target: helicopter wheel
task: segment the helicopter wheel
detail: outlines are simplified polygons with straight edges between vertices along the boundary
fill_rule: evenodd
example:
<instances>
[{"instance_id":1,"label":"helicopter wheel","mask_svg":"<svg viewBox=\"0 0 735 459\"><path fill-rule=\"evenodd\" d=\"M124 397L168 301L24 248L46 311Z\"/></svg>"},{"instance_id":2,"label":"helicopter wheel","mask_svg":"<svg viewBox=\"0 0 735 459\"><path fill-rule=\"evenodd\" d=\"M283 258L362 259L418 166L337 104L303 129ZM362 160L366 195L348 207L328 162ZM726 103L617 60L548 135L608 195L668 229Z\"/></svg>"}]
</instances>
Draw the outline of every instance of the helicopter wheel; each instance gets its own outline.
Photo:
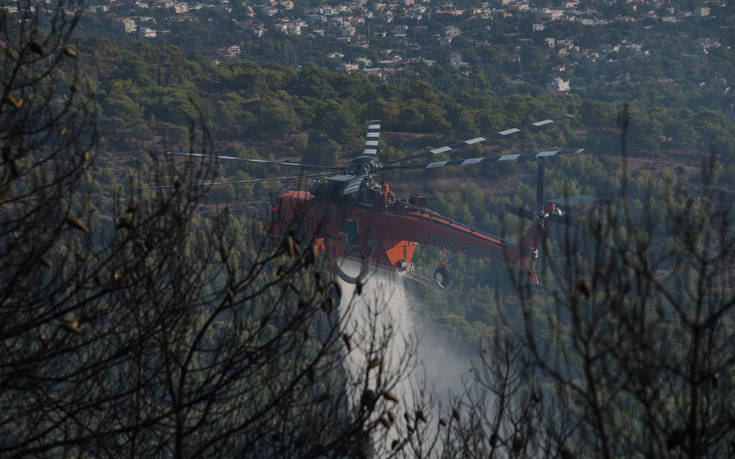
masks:
<instances>
[{"instance_id":1,"label":"helicopter wheel","mask_svg":"<svg viewBox=\"0 0 735 459\"><path fill-rule=\"evenodd\" d=\"M440 285L442 288L446 288L450 282L450 279L448 271L444 265L440 265L434 272L434 279L438 285Z\"/></svg>"}]
</instances>

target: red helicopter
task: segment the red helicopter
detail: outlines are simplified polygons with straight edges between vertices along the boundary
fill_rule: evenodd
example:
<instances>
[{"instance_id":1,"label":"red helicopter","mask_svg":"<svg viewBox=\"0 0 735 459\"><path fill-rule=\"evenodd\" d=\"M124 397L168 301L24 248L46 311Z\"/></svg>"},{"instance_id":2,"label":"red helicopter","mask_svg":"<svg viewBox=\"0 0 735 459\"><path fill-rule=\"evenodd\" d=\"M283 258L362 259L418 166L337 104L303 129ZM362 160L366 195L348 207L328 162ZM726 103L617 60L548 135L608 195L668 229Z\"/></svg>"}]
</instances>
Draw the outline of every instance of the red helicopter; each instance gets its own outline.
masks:
<instances>
[{"instance_id":1,"label":"red helicopter","mask_svg":"<svg viewBox=\"0 0 735 459\"><path fill-rule=\"evenodd\" d=\"M545 159L552 156L579 153L583 149L566 149L528 153L406 164L412 160L448 152L495 138L500 138L528 129L539 128L570 117L565 115L445 146L393 161L381 161L377 156L380 128L380 121L369 121L364 150L343 167L330 166L191 153L172 153L177 155L213 158L330 171L316 174L273 178L269 180L305 177L313 178L307 191L288 191L277 196L270 210L267 233L278 240L292 233L301 241L315 241L328 258L332 271L344 281L350 283L362 282L372 266L399 272L417 281L438 288L445 288L450 281L444 250L460 251L472 256L488 258L520 266L533 283L538 283L535 267L539 245L552 223L563 218L557 201L545 203L543 186ZM537 183L537 209L536 213L517 209L508 209L534 222L517 245L506 240L444 216L421 205L420 199L413 197L407 201L398 199L387 184L381 184L376 174L388 170L431 169L452 166L464 166L496 161L523 161L536 159L538 164ZM431 279L418 274L412 262L415 250L420 243L441 249L441 260ZM360 272L351 276L341 268L336 260L345 258L360 261Z\"/></svg>"}]
</instances>

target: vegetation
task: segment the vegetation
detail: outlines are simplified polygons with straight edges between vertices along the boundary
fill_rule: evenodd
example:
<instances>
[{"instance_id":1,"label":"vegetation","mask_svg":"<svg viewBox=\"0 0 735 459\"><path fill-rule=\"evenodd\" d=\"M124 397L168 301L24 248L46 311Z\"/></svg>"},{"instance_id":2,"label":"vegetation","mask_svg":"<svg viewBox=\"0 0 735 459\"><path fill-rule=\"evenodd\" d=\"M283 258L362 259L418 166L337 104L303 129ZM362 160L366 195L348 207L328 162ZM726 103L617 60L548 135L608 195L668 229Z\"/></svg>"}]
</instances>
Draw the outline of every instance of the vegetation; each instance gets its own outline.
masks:
<instances>
[{"instance_id":1,"label":"vegetation","mask_svg":"<svg viewBox=\"0 0 735 459\"><path fill-rule=\"evenodd\" d=\"M391 392L411 358L408 351L394 368L383 364L391 328L351 326L351 298L345 298L337 313L318 252L289 236L280 244L269 244L253 219L238 220L223 210L205 221L198 216L203 182L212 176L212 166L207 160L175 173L161 165L129 179L129 186L98 212L91 204L100 187L90 176L95 158L90 152L96 137L93 99L82 86L77 51L67 43L78 17L78 4L64 3L48 18L40 11L17 29L7 18L0 25L5 39L2 106L0 112L3 159L0 170L0 330L0 455L9 457L40 456L149 457L161 456L358 457L373 452L381 456L387 448L386 410L421 410L421 397L401 401ZM191 127L192 148L210 149L206 130ZM340 364L348 353L361 358L348 373ZM151 182L160 185L154 190L143 188ZM70 75L80 75L70 83L62 80Z\"/></svg>"},{"instance_id":2,"label":"vegetation","mask_svg":"<svg viewBox=\"0 0 735 459\"><path fill-rule=\"evenodd\" d=\"M735 208L713 184L713 156L703 166L699 192L691 195L685 191L690 185L675 176L638 190L625 173L613 200L589 213L585 223L567 229L559 258L551 260L556 282L541 293L520 277L513 277L517 298L495 299L512 333L491 338L461 403L467 412L456 426L453 448L470 458L496 454L529 457L726 457L733 454L732 426L735 421L735 402L732 397L734 370L730 345L734 332L735 291L732 286L734 237L732 218ZM627 128L622 125L623 159Z\"/></svg>"},{"instance_id":3,"label":"vegetation","mask_svg":"<svg viewBox=\"0 0 735 459\"><path fill-rule=\"evenodd\" d=\"M625 108L616 127L616 105L592 98L473 95L451 97L420 80L400 88L312 67L223 63L217 66L197 54L185 56L174 46L160 50L141 44L125 46L100 38L69 41L80 14L76 2L62 2L52 16L39 9L22 21L5 15L0 24L3 41L0 197L0 456L72 456L445 457L514 456L533 457L732 456L735 419L733 341L733 149L731 123L718 112L641 105ZM549 169L547 195L596 194L606 199L576 213L576 224L550 238L547 254L550 268L540 289L508 267L452 253L454 287L443 296L417 289L426 313L445 335L465 344L481 341L485 350L466 389L441 410L432 408L420 388L399 399L395 394L411 363L411 348L394 367L387 364L393 328L380 322L380 304L355 312L357 296L334 308L324 264L314 246L291 235L276 243L264 237L258 202L249 202L243 214L207 203L264 199L275 188L233 184L219 191L202 184L223 177L247 178L275 170L231 171L208 160L176 167L154 153L174 148L265 157L276 153L327 163L349 156L360 144L366 119L384 119L386 157L395 158L445 141L432 133L461 138L564 113L577 114L576 123L520 137L518 143L468 151L471 155L561 145L584 145L591 152ZM501 217L495 209L534 202L529 166L522 164L457 172L464 182L439 191L431 206L448 215L510 237L522 223ZM426 249L417 253L417 264L432 267L439 255ZM436 171L421 180L447 180L449 171ZM645 169L653 160L673 166L664 171ZM504 175L508 189L486 191ZM702 169L676 161L682 157L702 163ZM405 175L406 186L423 187ZM701 153L712 142L712 154Z\"/></svg>"},{"instance_id":4,"label":"vegetation","mask_svg":"<svg viewBox=\"0 0 735 459\"><path fill-rule=\"evenodd\" d=\"M217 65L197 53L186 56L175 45L158 48L139 42L125 45L99 38L80 40L79 47L93 56L85 64L85 75L95 75L93 82L101 109L100 127L135 151L142 139L151 141L161 134L182 146L186 136L186 119L181 114L192 98L206 118L214 121L210 129L220 148L249 139L250 149L258 138L271 148L274 142L304 131L320 130L348 152L358 145L366 120L381 119L385 130L439 134L449 137L464 138L549 116L570 113L577 116L577 129L596 131L583 140L573 138L570 127L556 140L589 142L584 145L601 153L616 153L615 135L611 132L622 97L609 101L572 95L565 97L514 95L499 97L491 93L459 92L451 96L419 80L403 86L394 86L373 81L361 74L346 75L311 66L300 69L272 64L262 65L244 62L222 62ZM632 124L629 140L632 150L694 146L706 150L713 142L724 161L731 162L735 151L732 123L722 112L703 107L695 110L655 102L631 107ZM550 139L543 131L533 137L540 144ZM269 155L262 145L253 153ZM420 148L415 143L402 148ZM116 143L116 149L126 145Z\"/></svg>"},{"instance_id":5,"label":"vegetation","mask_svg":"<svg viewBox=\"0 0 735 459\"><path fill-rule=\"evenodd\" d=\"M265 158L285 157L323 164L345 161L361 148L366 120L382 119L381 156L387 160L446 143L450 139L465 138L569 112L576 118L555 128L521 136L489 148L480 148L465 152L469 157L509 150L518 152L560 146L583 146L588 153L571 161L555 162L549 175L549 196L580 193L592 194L616 187L610 171L620 171L615 121L618 104L575 96L564 97L517 95L502 97L458 91L453 97L419 80L399 87L369 80L362 74L345 75L317 67L294 68L280 65L222 61L217 65L197 53L186 55L174 45L158 48L138 42L125 44L101 38L79 39L79 47L90 56L81 63L99 107L100 145L105 161L94 166L103 184L123 180L119 163L140 171L154 166L150 156L165 150L184 150L188 142L188 121L185 113L193 100L209 123L217 153ZM504 228L502 212L506 204L527 205L533 201L531 168L521 165L387 175L385 179L404 197L416 192L437 196L430 204L442 213L498 234L517 235L517 223L510 220ZM632 104L628 144L636 156L672 169L683 163L698 165L704 152L712 145L719 154L716 180L725 187L735 169L735 128L723 114L714 110ZM446 334L466 343L476 343L498 319L486 302L493 287L482 280L505 278L505 267L452 254L449 261L457 289L469 292L468 301L462 306L419 290L418 295L430 305L424 313L438 321ZM293 184L232 184L213 189L206 200L247 209L261 208L269 196ZM216 179L230 182L278 174L274 168L221 165L216 170ZM438 253L425 249L418 252L417 265L431 271L438 261ZM649 179L643 167L630 178L644 186ZM110 205L110 196L93 196L93 203L100 208ZM464 183L439 189L437 182L452 177ZM500 177L517 177L499 189L495 184Z\"/></svg>"}]
</instances>

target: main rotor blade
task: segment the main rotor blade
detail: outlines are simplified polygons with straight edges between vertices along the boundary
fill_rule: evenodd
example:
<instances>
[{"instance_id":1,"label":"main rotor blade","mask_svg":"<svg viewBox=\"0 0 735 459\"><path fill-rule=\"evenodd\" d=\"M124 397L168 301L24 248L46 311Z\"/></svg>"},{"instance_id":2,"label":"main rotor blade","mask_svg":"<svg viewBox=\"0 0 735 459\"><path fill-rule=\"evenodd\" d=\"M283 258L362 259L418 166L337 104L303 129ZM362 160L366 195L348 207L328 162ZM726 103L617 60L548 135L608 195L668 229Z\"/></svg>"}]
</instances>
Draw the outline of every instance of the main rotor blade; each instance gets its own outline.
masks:
<instances>
[{"instance_id":1,"label":"main rotor blade","mask_svg":"<svg viewBox=\"0 0 735 459\"><path fill-rule=\"evenodd\" d=\"M366 134L366 139L365 146L363 151L363 155L370 155L375 156L377 153L380 134L381 125L379 120L368 121L368 126Z\"/></svg>"},{"instance_id":2,"label":"main rotor blade","mask_svg":"<svg viewBox=\"0 0 735 459\"><path fill-rule=\"evenodd\" d=\"M360 187L362 183L365 178L365 175L360 175L351 179L345 186L343 190L342 195L348 195L359 191Z\"/></svg>"},{"instance_id":3,"label":"main rotor blade","mask_svg":"<svg viewBox=\"0 0 735 459\"><path fill-rule=\"evenodd\" d=\"M214 158L218 159L240 161L261 164L293 167L310 168L328 170L342 170L342 167L318 165L312 164L297 163L284 161L273 161L229 156L219 155L213 155L197 153L173 152L168 152L167 154L178 156L184 156L200 158Z\"/></svg>"},{"instance_id":4,"label":"main rotor blade","mask_svg":"<svg viewBox=\"0 0 735 459\"><path fill-rule=\"evenodd\" d=\"M536 127L539 128L561 120L573 117L570 113L559 117L547 119L521 126L507 129L482 136L437 148L407 157L389 161L385 164L391 164L406 161L430 154L435 155L457 149L465 148L467 146L493 139L505 137L509 135Z\"/></svg>"},{"instance_id":5,"label":"main rotor blade","mask_svg":"<svg viewBox=\"0 0 735 459\"><path fill-rule=\"evenodd\" d=\"M264 182L299 179L321 177L325 177L333 174L311 174L309 175L302 175L284 176L267 178L247 179L231 181L209 182L204 182L197 185L201 186L211 186L231 184L238 184L251 183ZM169 188L175 187L175 185L163 185L157 186L145 187L141 189Z\"/></svg>"},{"instance_id":6,"label":"main rotor blade","mask_svg":"<svg viewBox=\"0 0 735 459\"><path fill-rule=\"evenodd\" d=\"M460 166L473 165L485 162L498 162L512 160L523 161L559 155L570 154L574 154L582 152L584 148L566 149L551 151L545 151L533 153L517 154L484 157L465 159L459 159L418 164L414 165L398 166L397 165L384 167L383 170L404 169L426 169L439 168L449 166Z\"/></svg>"}]
</instances>

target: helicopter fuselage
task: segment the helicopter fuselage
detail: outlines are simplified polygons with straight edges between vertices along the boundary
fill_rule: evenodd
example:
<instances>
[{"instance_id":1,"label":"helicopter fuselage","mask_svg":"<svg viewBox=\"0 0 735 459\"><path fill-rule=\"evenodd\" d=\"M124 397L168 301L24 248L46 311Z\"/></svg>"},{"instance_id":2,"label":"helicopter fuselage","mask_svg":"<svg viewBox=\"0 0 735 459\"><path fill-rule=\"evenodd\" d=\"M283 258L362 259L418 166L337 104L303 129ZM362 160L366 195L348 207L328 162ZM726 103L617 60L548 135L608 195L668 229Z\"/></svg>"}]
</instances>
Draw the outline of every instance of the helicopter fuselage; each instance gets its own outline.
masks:
<instances>
[{"instance_id":1,"label":"helicopter fuselage","mask_svg":"<svg viewBox=\"0 0 735 459\"><path fill-rule=\"evenodd\" d=\"M493 259L506 263L520 265L533 282L538 282L533 268L534 250L540 241L542 228L534 223L518 245L441 215L429 209L398 200L385 184L378 189L362 188L359 195L346 197L331 189L329 183L310 188L314 193L303 191L291 191L279 195L271 212L268 233L281 238L290 232L303 241L316 241L332 262L341 257L358 259L381 268L395 270L412 270L412 261L415 249L420 244L461 252L471 256Z\"/></svg>"}]
</instances>

